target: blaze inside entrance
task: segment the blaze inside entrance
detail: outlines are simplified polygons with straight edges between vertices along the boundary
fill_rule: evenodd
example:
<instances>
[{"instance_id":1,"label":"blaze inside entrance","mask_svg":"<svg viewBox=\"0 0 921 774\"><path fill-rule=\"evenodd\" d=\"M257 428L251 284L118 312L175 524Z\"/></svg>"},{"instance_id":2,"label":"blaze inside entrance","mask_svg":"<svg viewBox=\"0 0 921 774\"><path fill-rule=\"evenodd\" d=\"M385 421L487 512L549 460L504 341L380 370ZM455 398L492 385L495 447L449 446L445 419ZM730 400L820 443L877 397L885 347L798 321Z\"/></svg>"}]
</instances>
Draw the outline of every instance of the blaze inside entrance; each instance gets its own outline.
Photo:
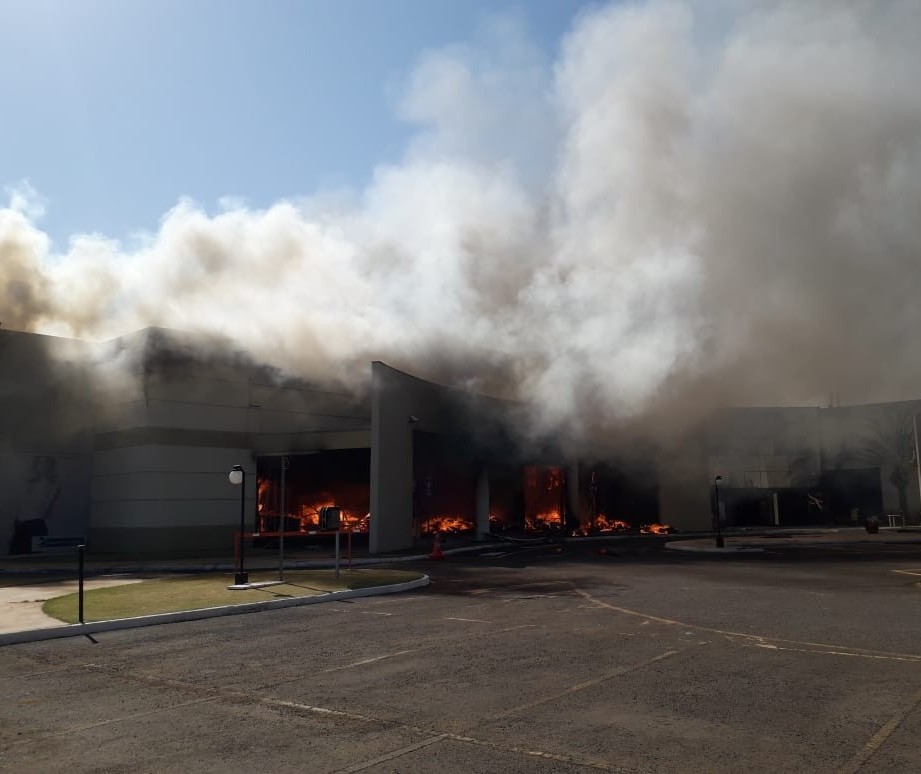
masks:
<instances>
[{"instance_id":1,"label":"blaze inside entrance","mask_svg":"<svg viewBox=\"0 0 921 774\"><path fill-rule=\"evenodd\" d=\"M319 512L322 507L335 506L340 507L342 529L361 534L369 531L370 488L369 481L370 449L349 449L279 456L262 456L257 459L257 508L256 533L278 532L281 527L287 533L294 532L306 534L319 530ZM280 517L284 510L284 522Z\"/></svg>"},{"instance_id":2,"label":"blaze inside entrance","mask_svg":"<svg viewBox=\"0 0 921 774\"><path fill-rule=\"evenodd\" d=\"M630 475L609 466L579 466L577 476L568 475L564 467L551 465L527 465L494 474L490 480L490 530L496 533L558 534L576 537L638 533L649 534L667 534L675 530L658 522L657 482L650 476Z\"/></svg>"},{"instance_id":3,"label":"blaze inside entrance","mask_svg":"<svg viewBox=\"0 0 921 774\"><path fill-rule=\"evenodd\" d=\"M540 534L565 533L570 516L567 501L568 494L566 473L562 467L551 465L526 465L502 469L495 469L490 478L490 531L497 533L536 533Z\"/></svg>"},{"instance_id":4,"label":"blaze inside entrance","mask_svg":"<svg viewBox=\"0 0 921 774\"><path fill-rule=\"evenodd\" d=\"M435 434L416 431L414 435L414 446L413 527L415 535L425 535L443 532L473 532L475 519L475 491L477 476L477 469L464 444Z\"/></svg>"},{"instance_id":5,"label":"blaze inside entrance","mask_svg":"<svg viewBox=\"0 0 921 774\"><path fill-rule=\"evenodd\" d=\"M560 467L547 467L529 466L524 469L524 522L525 530L530 532L565 531L567 515L566 510L566 476Z\"/></svg>"}]
</instances>

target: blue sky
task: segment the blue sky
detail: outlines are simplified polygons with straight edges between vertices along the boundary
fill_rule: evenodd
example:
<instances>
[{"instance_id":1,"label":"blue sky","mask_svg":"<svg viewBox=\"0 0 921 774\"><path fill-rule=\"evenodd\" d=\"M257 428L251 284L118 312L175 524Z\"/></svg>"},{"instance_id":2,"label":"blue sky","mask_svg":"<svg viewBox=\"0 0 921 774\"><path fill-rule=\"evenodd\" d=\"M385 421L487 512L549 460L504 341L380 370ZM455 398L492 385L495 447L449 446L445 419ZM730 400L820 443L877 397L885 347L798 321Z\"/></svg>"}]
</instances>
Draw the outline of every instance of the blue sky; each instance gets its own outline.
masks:
<instances>
[{"instance_id":1,"label":"blue sky","mask_svg":"<svg viewBox=\"0 0 921 774\"><path fill-rule=\"evenodd\" d=\"M520 4L488 0L121 0L0 0L0 175L0 186L15 186L26 179L48 201L41 227L62 250L72 234L94 232L121 239L138 230L155 230L161 216L184 195L212 210L223 196L241 197L255 207L321 190L362 187L378 163L399 160L414 129L397 115L394 103L423 52L476 39L496 16L515 15L550 62L584 0L531 0Z\"/></svg>"}]
</instances>

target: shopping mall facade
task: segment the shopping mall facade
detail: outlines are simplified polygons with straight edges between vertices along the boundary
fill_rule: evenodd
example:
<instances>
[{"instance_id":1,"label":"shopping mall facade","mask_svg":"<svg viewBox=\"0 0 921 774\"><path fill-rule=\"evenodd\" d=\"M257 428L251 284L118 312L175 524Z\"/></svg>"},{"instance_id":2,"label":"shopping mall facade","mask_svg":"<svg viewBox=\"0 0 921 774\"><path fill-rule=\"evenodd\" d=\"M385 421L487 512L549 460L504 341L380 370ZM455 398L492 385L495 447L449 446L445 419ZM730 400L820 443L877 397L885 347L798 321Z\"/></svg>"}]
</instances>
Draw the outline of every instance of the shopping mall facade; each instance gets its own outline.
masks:
<instances>
[{"instance_id":1,"label":"shopping mall facade","mask_svg":"<svg viewBox=\"0 0 921 774\"><path fill-rule=\"evenodd\" d=\"M149 328L112 341L92 343L0 329L0 543L0 552L50 549L82 538L94 552L226 551L240 525L241 489L228 483L228 472L237 464L245 471L242 505L245 530L261 536L283 529L307 538L317 530L319 508L333 504L343 511L343 528L367 535L371 553L402 550L434 530L461 531L478 538L497 531L508 534L592 535L668 528L683 531L710 530L714 519L714 482L719 478L722 519L729 526L856 525L869 516L896 514L914 524L920 518L916 415L921 401L827 408L738 408L721 412L666 452L648 450L629 459L521 433L527 409L516 404L448 388L374 361L367 385L357 392L287 377L221 345L166 329Z\"/></svg>"}]
</instances>

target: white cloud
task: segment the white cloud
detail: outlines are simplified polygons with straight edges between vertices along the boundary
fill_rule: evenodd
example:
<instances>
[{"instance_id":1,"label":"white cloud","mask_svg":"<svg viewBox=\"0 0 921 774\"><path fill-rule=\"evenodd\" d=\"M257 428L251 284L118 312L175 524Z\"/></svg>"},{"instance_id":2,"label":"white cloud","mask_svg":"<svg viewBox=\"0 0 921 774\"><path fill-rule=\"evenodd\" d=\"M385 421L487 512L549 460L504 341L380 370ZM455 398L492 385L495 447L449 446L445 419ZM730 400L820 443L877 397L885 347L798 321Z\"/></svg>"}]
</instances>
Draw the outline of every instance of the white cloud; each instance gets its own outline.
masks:
<instances>
[{"instance_id":1,"label":"white cloud","mask_svg":"<svg viewBox=\"0 0 921 774\"><path fill-rule=\"evenodd\" d=\"M41 219L46 211L47 200L39 194L28 180L23 180L16 184L4 186L4 191L8 198L8 209L24 214L30 221L35 222Z\"/></svg>"}]
</instances>

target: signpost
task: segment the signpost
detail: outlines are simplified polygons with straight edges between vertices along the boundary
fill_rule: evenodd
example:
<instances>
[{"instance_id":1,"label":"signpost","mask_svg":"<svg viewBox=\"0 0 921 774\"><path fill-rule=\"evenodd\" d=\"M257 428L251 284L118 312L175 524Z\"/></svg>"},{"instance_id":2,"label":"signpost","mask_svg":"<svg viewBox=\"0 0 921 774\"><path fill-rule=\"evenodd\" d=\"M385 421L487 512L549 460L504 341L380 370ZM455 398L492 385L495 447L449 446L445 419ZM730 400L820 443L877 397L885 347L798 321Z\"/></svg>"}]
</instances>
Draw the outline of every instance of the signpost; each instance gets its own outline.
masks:
<instances>
[{"instance_id":1,"label":"signpost","mask_svg":"<svg viewBox=\"0 0 921 774\"><path fill-rule=\"evenodd\" d=\"M338 580L340 576L340 545L341 509L334 506L320 508L319 515L319 526L321 530L335 530L335 578Z\"/></svg>"}]
</instances>

